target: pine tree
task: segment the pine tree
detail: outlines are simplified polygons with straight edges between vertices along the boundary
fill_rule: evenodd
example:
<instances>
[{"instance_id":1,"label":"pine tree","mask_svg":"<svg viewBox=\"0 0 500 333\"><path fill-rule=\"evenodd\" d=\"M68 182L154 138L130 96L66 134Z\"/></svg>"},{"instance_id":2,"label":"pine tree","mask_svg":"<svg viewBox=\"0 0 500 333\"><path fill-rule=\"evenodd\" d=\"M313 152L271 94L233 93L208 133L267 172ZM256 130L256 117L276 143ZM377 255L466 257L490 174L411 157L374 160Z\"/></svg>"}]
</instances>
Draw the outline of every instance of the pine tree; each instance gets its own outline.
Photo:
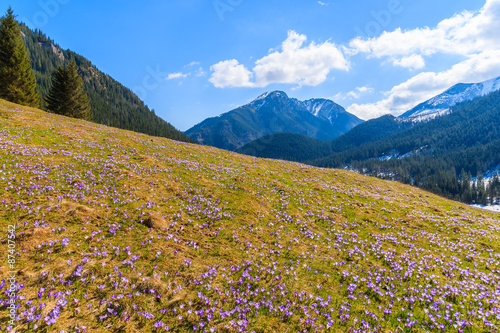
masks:
<instances>
[{"instance_id":1,"label":"pine tree","mask_svg":"<svg viewBox=\"0 0 500 333\"><path fill-rule=\"evenodd\" d=\"M40 101L39 96L36 90L36 82L35 77L32 71L30 59L28 55L22 38L21 31L10 6L6 15L2 20L0 28L0 97L12 102L28 106L39 107Z\"/></svg>"},{"instance_id":2,"label":"pine tree","mask_svg":"<svg viewBox=\"0 0 500 333\"><path fill-rule=\"evenodd\" d=\"M54 113L76 118L91 120L91 116L89 102L87 95L83 88L83 81L78 72L78 67L74 60L65 66L59 66L54 72L51 86L46 100L48 110Z\"/></svg>"}]
</instances>

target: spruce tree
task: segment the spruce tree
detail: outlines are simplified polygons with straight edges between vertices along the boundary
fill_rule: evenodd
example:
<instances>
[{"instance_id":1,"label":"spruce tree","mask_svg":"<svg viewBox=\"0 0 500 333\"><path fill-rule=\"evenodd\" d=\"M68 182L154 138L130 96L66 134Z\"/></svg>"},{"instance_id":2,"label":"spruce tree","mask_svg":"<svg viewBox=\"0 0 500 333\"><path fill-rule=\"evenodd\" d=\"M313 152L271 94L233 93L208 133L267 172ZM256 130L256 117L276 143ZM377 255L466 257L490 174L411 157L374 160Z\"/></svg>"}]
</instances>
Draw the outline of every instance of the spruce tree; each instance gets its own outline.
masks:
<instances>
[{"instance_id":1,"label":"spruce tree","mask_svg":"<svg viewBox=\"0 0 500 333\"><path fill-rule=\"evenodd\" d=\"M39 96L36 90L36 81L31 66L31 62L22 39L21 31L10 6L6 15L2 20L0 28L0 98L16 103L28 106L39 107Z\"/></svg>"},{"instance_id":2,"label":"spruce tree","mask_svg":"<svg viewBox=\"0 0 500 333\"><path fill-rule=\"evenodd\" d=\"M50 90L46 98L47 106L48 110L55 113L71 117L91 120L89 101L86 93L83 88L83 81L78 72L78 67L74 60L65 66L60 66L54 71Z\"/></svg>"}]
</instances>

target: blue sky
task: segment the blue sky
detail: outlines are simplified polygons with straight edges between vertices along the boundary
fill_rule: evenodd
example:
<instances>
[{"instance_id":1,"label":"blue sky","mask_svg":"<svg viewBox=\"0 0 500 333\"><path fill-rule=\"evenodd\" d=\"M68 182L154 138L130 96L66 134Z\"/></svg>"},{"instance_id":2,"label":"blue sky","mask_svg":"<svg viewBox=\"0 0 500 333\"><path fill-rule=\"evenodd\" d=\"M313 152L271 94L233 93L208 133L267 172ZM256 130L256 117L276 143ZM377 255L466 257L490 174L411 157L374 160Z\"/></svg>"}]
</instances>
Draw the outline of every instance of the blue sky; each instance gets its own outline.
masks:
<instances>
[{"instance_id":1,"label":"blue sky","mask_svg":"<svg viewBox=\"0 0 500 333\"><path fill-rule=\"evenodd\" d=\"M63 48L72 50L90 59L97 67L137 93L160 116L181 130L185 130L208 117L216 116L252 100L265 91L282 90L301 100L319 97L332 99L363 119L367 119L390 113L398 115L458 82L479 82L500 75L500 0L395 0L321 1L309 0L295 1L217 0L121 1L33 0L13 1L0 0L4 13L10 3L19 20L43 31Z\"/></svg>"}]
</instances>

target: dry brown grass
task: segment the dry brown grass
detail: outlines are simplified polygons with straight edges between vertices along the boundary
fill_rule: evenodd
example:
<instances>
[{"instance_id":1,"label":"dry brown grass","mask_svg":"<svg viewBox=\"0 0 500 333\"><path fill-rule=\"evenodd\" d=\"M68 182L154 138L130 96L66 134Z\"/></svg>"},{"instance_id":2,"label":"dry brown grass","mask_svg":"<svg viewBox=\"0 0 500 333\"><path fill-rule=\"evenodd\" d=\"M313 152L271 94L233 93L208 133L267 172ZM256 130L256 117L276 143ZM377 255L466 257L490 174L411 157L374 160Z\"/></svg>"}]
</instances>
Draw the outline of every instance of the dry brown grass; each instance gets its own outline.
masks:
<instances>
[{"instance_id":1,"label":"dry brown grass","mask_svg":"<svg viewBox=\"0 0 500 333\"><path fill-rule=\"evenodd\" d=\"M168 224L166 220L162 217L156 214L152 214L145 219L143 220L143 224L149 228L152 229L160 229L160 230L168 227Z\"/></svg>"}]
</instances>

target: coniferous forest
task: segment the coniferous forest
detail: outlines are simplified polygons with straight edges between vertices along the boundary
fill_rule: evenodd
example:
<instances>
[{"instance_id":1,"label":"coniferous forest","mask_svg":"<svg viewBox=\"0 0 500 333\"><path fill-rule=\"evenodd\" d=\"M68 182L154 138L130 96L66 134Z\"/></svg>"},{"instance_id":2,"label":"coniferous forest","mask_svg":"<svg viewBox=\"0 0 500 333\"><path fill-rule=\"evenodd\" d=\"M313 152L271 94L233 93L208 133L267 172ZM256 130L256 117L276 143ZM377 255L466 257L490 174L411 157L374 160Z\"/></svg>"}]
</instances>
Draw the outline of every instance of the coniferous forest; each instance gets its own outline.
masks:
<instances>
[{"instance_id":1,"label":"coniferous forest","mask_svg":"<svg viewBox=\"0 0 500 333\"><path fill-rule=\"evenodd\" d=\"M411 184L443 196L468 203L490 204L500 197L500 183L497 171L500 164L500 91L487 96L457 105L451 114L430 122L418 124L411 128L378 141L315 160L312 164L325 167L347 167L366 174ZM492 173L486 183L483 179L483 175L488 172Z\"/></svg>"},{"instance_id":2,"label":"coniferous forest","mask_svg":"<svg viewBox=\"0 0 500 333\"><path fill-rule=\"evenodd\" d=\"M54 72L50 90L45 100L47 104L47 109L52 112L59 114L81 119L92 120L92 115L90 112L90 107L87 95L83 88L83 81L78 72L78 67L73 60L69 65L58 67Z\"/></svg>"},{"instance_id":3,"label":"coniferous forest","mask_svg":"<svg viewBox=\"0 0 500 333\"><path fill-rule=\"evenodd\" d=\"M25 25L21 23L20 26L25 44L29 55L37 83L37 90L40 96L40 106L43 110L47 110L47 104L45 100L50 88L54 71L60 66L68 65L72 60L76 63L84 83L84 89L88 96L93 121L105 125L134 131L156 136L165 137L179 141L188 142L194 142L166 121L160 118L141 101L138 96L108 75L101 72L86 58L69 50L61 50L55 42L51 40L39 30L32 31Z\"/></svg>"}]
</instances>

